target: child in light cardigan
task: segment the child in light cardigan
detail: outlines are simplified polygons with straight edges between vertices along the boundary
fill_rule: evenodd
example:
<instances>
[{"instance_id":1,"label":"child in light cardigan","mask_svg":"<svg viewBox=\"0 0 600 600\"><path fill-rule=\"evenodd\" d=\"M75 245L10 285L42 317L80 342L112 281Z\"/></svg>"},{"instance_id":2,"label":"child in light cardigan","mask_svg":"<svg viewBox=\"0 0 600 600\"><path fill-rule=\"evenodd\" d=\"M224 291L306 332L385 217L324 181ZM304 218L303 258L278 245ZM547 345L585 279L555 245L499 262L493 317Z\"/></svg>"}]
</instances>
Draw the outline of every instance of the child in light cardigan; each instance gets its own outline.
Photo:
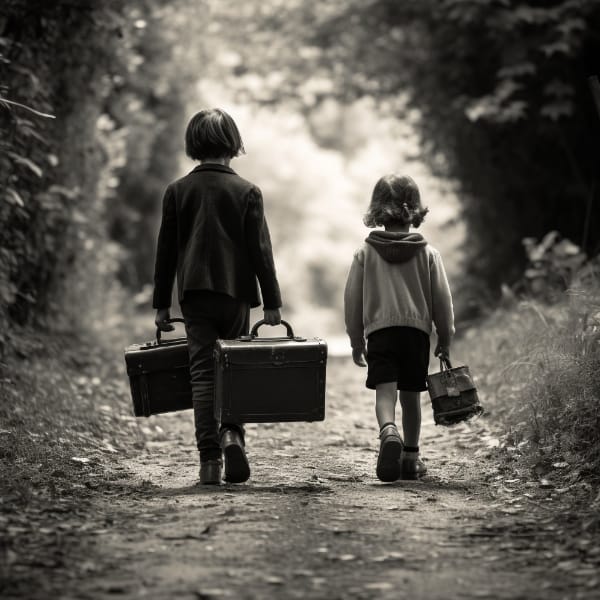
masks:
<instances>
[{"instance_id":1,"label":"child in light cardigan","mask_svg":"<svg viewBox=\"0 0 600 600\"><path fill-rule=\"evenodd\" d=\"M369 208L364 220L368 227L384 226L384 230L377 230L370 233L362 247L355 253L345 289L345 315L346 329L351 341L354 362L362 367L368 366L366 387L376 391L376 415L380 429L380 445L376 473L379 480L413 479L426 474L426 468L419 456L419 440L421 424L420 392L425 390L430 350L429 339L434 323L437 334L436 356L448 358L451 339L454 333L452 297L440 254L419 234L410 231L410 226L419 227L429 209L422 206L418 188L411 177L388 175L381 178L375 186ZM404 441L395 425L395 410L399 390Z\"/></svg>"}]
</instances>

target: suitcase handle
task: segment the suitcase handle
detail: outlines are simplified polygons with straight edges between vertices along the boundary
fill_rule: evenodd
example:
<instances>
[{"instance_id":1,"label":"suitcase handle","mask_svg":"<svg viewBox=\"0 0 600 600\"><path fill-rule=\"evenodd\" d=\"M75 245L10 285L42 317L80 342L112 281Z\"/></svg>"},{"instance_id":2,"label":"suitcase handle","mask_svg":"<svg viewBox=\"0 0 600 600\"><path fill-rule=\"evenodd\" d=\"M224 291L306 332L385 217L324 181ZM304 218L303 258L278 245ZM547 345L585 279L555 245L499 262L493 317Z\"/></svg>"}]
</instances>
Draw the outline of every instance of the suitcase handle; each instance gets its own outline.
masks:
<instances>
[{"instance_id":1,"label":"suitcase handle","mask_svg":"<svg viewBox=\"0 0 600 600\"><path fill-rule=\"evenodd\" d=\"M264 319L260 319L252 328L250 334L250 338L254 338L258 337L258 331L259 327L266 324L266 322ZM293 330L290 324L286 320L281 320L281 324L286 327L287 337L293 339L295 338Z\"/></svg>"},{"instance_id":2,"label":"suitcase handle","mask_svg":"<svg viewBox=\"0 0 600 600\"><path fill-rule=\"evenodd\" d=\"M184 319L176 317L177 318L171 318L164 321L167 323L184 323ZM161 343L161 331L157 326L156 333L156 340L158 345L162 344Z\"/></svg>"}]
</instances>

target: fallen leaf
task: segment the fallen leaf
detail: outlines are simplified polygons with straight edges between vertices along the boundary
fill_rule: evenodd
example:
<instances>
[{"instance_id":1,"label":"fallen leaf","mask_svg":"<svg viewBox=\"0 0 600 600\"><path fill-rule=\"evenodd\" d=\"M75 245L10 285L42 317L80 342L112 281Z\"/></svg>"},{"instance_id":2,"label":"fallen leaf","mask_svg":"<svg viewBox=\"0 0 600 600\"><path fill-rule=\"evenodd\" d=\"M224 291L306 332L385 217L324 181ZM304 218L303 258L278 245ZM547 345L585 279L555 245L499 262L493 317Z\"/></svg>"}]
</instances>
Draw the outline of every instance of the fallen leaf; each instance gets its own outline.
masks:
<instances>
[{"instance_id":1,"label":"fallen leaf","mask_svg":"<svg viewBox=\"0 0 600 600\"><path fill-rule=\"evenodd\" d=\"M388 553L375 557L370 560L373 562L384 562L397 561L401 561L405 560L405 555L399 552L392 551Z\"/></svg>"},{"instance_id":2,"label":"fallen leaf","mask_svg":"<svg viewBox=\"0 0 600 600\"><path fill-rule=\"evenodd\" d=\"M372 590L379 590L383 591L386 590L390 590L394 588L394 584L387 582L375 582L373 583L365 584L364 588Z\"/></svg>"}]
</instances>

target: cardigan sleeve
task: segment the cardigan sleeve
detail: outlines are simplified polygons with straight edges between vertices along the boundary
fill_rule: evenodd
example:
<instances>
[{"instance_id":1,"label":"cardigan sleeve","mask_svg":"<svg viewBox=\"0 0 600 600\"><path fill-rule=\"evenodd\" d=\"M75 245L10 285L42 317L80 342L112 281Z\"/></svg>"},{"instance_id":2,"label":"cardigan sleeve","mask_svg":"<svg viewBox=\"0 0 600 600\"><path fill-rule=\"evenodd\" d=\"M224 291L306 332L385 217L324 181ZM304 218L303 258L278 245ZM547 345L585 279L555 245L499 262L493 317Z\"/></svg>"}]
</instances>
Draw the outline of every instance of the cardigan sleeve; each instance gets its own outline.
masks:
<instances>
[{"instance_id":1,"label":"cardigan sleeve","mask_svg":"<svg viewBox=\"0 0 600 600\"><path fill-rule=\"evenodd\" d=\"M172 290L177 268L177 224L175 200L171 187L167 187L163 199L162 217L157 244L154 279L153 307L157 309L169 308L171 304Z\"/></svg>"},{"instance_id":2,"label":"cardigan sleeve","mask_svg":"<svg viewBox=\"0 0 600 600\"><path fill-rule=\"evenodd\" d=\"M361 250L355 253L346 284L344 294L344 309L346 330L350 338L350 342L353 349L362 349L366 347L364 336L363 313L363 288L364 268Z\"/></svg>"},{"instance_id":3,"label":"cardigan sleeve","mask_svg":"<svg viewBox=\"0 0 600 600\"><path fill-rule=\"evenodd\" d=\"M263 201L261 191L255 186L249 191L248 202L248 207L245 222L245 230L249 257L260 286L264 309L276 309L282 306L281 296L276 273L269 230L264 213Z\"/></svg>"},{"instance_id":4,"label":"cardigan sleeve","mask_svg":"<svg viewBox=\"0 0 600 600\"><path fill-rule=\"evenodd\" d=\"M439 342L443 345L448 345L455 331L454 326L454 317L451 293L447 278L441 257L436 250L432 255L430 270L432 297L432 316Z\"/></svg>"}]
</instances>

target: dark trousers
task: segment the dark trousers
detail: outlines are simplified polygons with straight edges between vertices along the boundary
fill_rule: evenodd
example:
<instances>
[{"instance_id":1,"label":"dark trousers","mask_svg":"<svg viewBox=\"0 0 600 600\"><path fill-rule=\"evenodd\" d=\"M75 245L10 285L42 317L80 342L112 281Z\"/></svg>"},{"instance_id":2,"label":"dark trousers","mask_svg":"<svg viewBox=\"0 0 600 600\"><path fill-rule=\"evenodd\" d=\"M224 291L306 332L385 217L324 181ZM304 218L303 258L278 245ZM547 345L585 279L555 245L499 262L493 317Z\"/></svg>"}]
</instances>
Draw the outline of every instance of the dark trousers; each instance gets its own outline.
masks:
<instances>
[{"instance_id":1,"label":"dark trousers","mask_svg":"<svg viewBox=\"0 0 600 600\"><path fill-rule=\"evenodd\" d=\"M209 291L193 291L185 293L181 306L187 334L195 425L196 439L201 461L212 460L222 457L219 441L219 425L214 416L214 372L213 353L215 342L218 338L231 339L248 333L249 323L249 304L229 296ZM242 424L222 423L221 428L237 428L243 436Z\"/></svg>"}]
</instances>

